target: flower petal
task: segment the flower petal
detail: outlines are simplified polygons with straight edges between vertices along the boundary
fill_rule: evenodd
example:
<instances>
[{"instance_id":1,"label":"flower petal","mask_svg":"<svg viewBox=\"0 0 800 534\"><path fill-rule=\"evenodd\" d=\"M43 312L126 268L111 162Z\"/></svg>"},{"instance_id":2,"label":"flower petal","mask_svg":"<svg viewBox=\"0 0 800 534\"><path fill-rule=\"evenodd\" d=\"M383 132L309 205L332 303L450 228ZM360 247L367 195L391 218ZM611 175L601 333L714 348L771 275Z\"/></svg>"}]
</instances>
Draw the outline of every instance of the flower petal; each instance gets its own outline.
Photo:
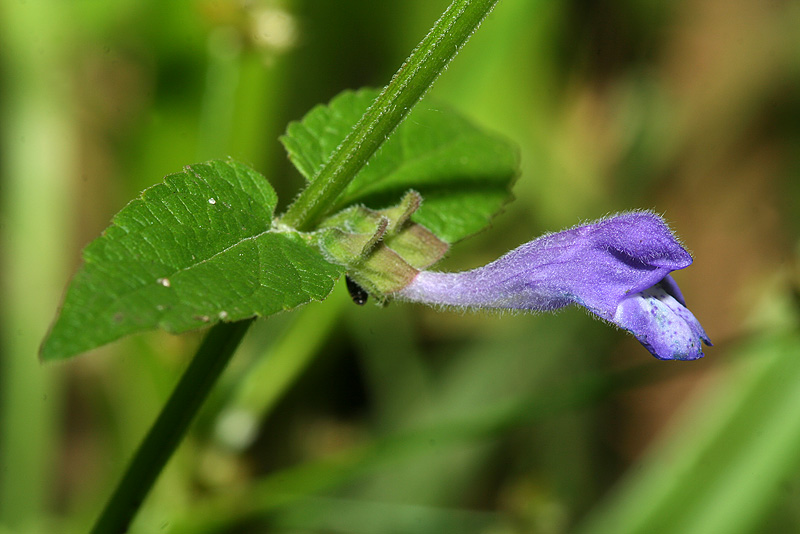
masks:
<instances>
[{"instance_id":1,"label":"flower petal","mask_svg":"<svg viewBox=\"0 0 800 534\"><path fill-rule=\"evenodd\" d=\"M659 359L695 359L703 356L701 342L710 343L700 324L687 308L681 292L669 273L692 264L692 259L659 216L649 212L633 212L619 215L557 233L544 236L521 246L486 266L460 273L419 272L410 284L394 294L401 299L428 304L472 308L498 308L549 311L575 303L584 307L594 314L631 332Z\"/></svg>"},{"instance_id":2,"label":"flower petal","mask_svg":"<svg viewBox=\"0 0 800 534\"><path fill-rule=\"evenodd\" d=\"M703 357L702 343L712 345L704 330L692 313L679 301L666 291L662 283L624 299L620 304L613 320L614 323L629 331L657 358L664 360L693 360Z\"/></svg>"},{"instance_id":3,"label":"flower petal","mask_svg":"<svg viewBox=\"0 0 800 534\"><path fill-rule=\"evenodd\" d=\"M587 225L544 236L523 245L484 267L461 273L442 273L422 272L399 296L415 301L456 306L551 310L573 303L578 303L604 319L611 321L621 300L627 296L653 286L674 270L686 267L692 262L691 256L683 249L664 222L655 214L648 212L634 212L622 214Z\"/></svg>"}]
</instances>

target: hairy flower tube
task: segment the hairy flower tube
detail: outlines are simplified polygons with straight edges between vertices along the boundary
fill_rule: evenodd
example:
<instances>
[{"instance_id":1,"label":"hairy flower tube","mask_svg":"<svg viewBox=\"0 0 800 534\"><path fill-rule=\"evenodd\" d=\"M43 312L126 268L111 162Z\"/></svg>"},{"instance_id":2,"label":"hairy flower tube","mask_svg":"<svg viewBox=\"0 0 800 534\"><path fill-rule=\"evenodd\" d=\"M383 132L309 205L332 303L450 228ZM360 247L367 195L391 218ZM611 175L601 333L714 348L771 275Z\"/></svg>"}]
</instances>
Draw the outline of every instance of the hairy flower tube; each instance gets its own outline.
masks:
<instances>
[{"instance_id":1,"label":"hairy flower tube","mask_svg":"<svg viewBox=\"0 0 800 534\"><path fill-rule=\"evenodd\" d=\"M400 299L428 304L459 307L550 311L572 304L578 304L597 316L630 332L657 358L667 360L693 360L703 356L702 343L711 344L701 325L688 309L676 283L668 273L690 266L692 259L660 217L650 212L629 212L538 238L521 246L488 265L469 271L453 273L421 271L410 284L394 295Z\"/></svg>"}]
</instances>

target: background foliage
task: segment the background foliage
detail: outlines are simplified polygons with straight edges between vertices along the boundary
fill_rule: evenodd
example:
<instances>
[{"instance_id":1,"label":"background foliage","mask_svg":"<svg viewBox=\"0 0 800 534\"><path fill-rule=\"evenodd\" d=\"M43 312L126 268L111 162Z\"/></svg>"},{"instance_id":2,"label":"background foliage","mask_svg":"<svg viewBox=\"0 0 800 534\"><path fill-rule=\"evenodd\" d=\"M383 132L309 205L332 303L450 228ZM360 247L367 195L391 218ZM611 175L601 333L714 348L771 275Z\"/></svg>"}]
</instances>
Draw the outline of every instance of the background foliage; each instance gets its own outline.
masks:
<instances>
[{"instance_id":1,"label":"background foliage","mask_svg":"<svg viewBox=\"0 0 800 534\"><path fill-rule=\"evenodd\" d=\"M631 338L572 309L553 316L462 315L394 304L384 309L353 306L340 286L330 300L256 324L190 435L158 483L134 526L136 532L521 532L790 532L800 529L800 337L798 330L800 203L800 11L796 2L684 0L676 2L504 0L437 83L431 95L521 144L523 173L515 188L516 199L486 232L455 246L442 267L456 269L481 265L531 237L622 209L645 207L663 213L693 252L697 263L675 277L715 344L699 363L656 362ZM383 85L445 6L446 1L338 1L19 2L0 0L0 201L2 205L0 372L0 532L85 532L198 342L200 333L174 337L160 332L126 339L63 365L40 366L34 355L83 248L137 192L189 163L232 155L271 177L283 207L303 183L277 141L286 124L344 89Z\"/></svg>"}]
</instances>

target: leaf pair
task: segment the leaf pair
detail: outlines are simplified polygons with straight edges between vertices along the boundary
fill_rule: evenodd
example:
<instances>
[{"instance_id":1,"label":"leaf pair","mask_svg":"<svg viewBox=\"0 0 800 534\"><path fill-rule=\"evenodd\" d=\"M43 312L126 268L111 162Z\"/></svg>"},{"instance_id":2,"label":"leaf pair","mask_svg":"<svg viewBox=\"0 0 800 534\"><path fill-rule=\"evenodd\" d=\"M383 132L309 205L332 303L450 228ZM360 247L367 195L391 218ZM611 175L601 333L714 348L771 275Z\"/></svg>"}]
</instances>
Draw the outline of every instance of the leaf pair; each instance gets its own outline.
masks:
<instances>
[{"instance_id":1,"label":"leaf pair","mask_svg":"<svg viewBox=\"0 0 800 534\"><path fill-rule=\"evenodd\" d=\"M41 348L42 360L64 359L130 334L158 327L176 333L216 323L268 315L327 297L348 263L328 261L312 243L312 237L273 222L277 196L265 177L244 165L230 160L192 165L143 192L115 216L110 227L83 251L84 263L69 286L62 308ZM480 230L511 196L509 190L517 171L517 151L504 140L484 132L450 110L419 107L415 109L349 185L329 214L358 203L374 208L395 204L410 189L420 192L425 202L410 217L449 244ZM317 106L300 122L291 124L282 140L295 166L310 182L376 96L376 91L345 92L326 106Z\"/></svg>"}]
</instances>

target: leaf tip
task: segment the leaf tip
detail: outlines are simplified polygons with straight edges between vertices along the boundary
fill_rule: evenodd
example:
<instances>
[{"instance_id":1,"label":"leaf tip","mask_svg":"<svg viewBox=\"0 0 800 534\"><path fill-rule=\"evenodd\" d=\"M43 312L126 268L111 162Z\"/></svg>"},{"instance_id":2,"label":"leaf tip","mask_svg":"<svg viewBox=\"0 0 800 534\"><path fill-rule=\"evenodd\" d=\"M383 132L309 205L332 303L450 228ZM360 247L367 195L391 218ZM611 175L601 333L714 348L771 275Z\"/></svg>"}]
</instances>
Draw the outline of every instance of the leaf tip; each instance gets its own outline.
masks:
<instances>
[{"instance_id":1,"label":"leaf tip","mask_svg":"<svg viewBox=\"0 0 800 534\"><path fill-rule=\"evenodd\" d=\"M72 354L66 354L57 347L53 340L53 336L51 336L52 326L51 326L41 343L38 350L38 359L40 364L47 364L56 361L68 358Z\"/></svg>"}]
</instances>

